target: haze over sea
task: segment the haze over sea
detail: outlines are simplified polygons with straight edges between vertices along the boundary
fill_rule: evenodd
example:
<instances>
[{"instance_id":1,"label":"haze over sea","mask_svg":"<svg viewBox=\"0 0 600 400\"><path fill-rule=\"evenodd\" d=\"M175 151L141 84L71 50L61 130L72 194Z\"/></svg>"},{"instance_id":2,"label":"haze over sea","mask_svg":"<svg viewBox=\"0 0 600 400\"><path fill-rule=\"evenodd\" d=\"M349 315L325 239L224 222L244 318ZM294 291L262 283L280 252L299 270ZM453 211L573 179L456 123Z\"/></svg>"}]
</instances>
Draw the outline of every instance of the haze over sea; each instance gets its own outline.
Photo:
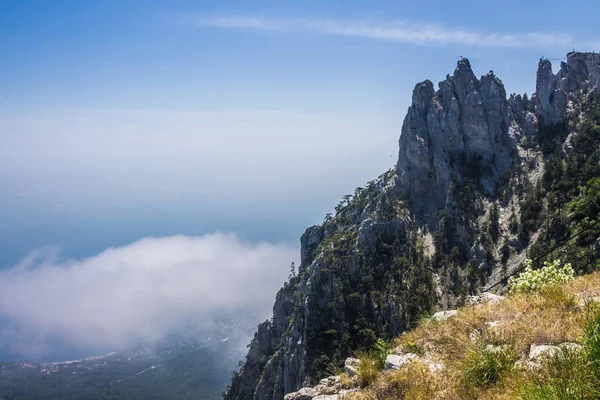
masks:
<instances>
[{"instance_id":1,"label":"haze over sea","mask_svg":"<svg viewBox=\"0 0 600 400\"><path fill-rule=\"evenodd\" d=\"M600 50L600 31L595 14L578 12L596 5L596 0L582 1L565 9L563 1L527 2L510 0L490 6L489 2L461 1L463 8L442 0L413 2L308 1L302 2L256 1L101 1L0 1L0 222L0 360L64 358L68 354L90 354L157 338L188 321L227 315L252 315L267 319L275 292L288 275L290 262L298 260L299 238L305 228L320 221L344 195L395 165L398 137L415 82L436 76L440 81L461 56L468 57L478 76L493 68L509 92L532 93L537 59L547 57L557 64L574 45L584 51Z\"/></svg>"}]
</instances>

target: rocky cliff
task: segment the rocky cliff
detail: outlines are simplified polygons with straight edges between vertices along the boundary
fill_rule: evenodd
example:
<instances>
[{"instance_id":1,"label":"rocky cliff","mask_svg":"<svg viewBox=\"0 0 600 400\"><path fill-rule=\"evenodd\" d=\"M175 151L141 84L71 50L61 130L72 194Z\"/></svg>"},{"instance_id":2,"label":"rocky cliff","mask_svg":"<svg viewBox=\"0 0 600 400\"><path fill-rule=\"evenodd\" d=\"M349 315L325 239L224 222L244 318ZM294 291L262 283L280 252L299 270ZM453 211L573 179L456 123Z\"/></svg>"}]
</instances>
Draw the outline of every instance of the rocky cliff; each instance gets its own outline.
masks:
<instances>
[{"instance_id":1,"label":"rocky cliff","mask_svg":"<svg viewBox=\"0 0 600 400\"><path fill-rule=\"evenodd\" d=\"M390 338L411 327L420 316L432 310L460 304L467 295L502 277L539 244L536 240L543 225L536 216L548 205L539 195L547 156L543 143L558 143L557 158L577 132L577 119L586 100L600 90L600 54L570 52L557 74L553 74L549 60L540 60L537 73L536 92L530 99L525 95L507 96L502 82L491 71L477 79L467 58L460 60L453 74L438 84L438 90L430 80L417 84L401 132L397 166L348 196L336 208L336 214L327 216L322 224L308 228L301 238L301 263L297 273L277 294L272 319L261 324L250 345L245 364L235 373L224 400L281 400L286 394L318 382L332 365L340 365L353 349L370 346L378 337ZM557 241L564 232L555 233Z\"/></svg>"},{"instance_id":2,"label":"rocky cliff","mask_svg":"<svg viewBox=\"0 0 600 400\"><path fill-rule=\"evenodd\" d=\"M483 180L484 185L490 194L494 194L496 184L504 177L505 171L514 161L516 146L514 138L509 135L509 127L514 120L503 84L491 71L479 79L475 76L467 59L461 59L453 75L440 82L436 92L431 81L422 82L415 87L411 106L404 121L400 138L400 151L396 170L399 186L405 189L413 199L421 199L419 207L429 214L437 212L446 202L456 164L467 159L479 162L490 170Z\"/></svg>"}]
</instances>

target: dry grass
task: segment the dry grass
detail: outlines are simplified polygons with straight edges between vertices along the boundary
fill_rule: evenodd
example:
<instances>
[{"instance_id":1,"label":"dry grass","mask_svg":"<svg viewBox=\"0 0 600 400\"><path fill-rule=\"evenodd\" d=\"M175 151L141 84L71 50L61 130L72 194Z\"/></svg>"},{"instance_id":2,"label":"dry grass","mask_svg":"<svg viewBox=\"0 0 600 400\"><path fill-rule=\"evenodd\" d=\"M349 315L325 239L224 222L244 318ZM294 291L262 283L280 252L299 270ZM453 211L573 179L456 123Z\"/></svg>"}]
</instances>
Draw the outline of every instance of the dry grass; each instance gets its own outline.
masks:
<instances>
[{"instance_id":1,"label":"dry grass","mask_svg":"<svg viewBox=\"0 0 600 400\"><path fill-rule=\"evenodd\" d=\"M350 400L368 400L391 399L400 399L423 400L435 399L437 394L446 392L444 387L446 383L443 376L431 372L423 362L411 362L401 370L393 371L382 374L370 385L368 389L358 393L351 394L348 398Z\"/></svg>"},{"instance_id":2,"label":"dry grass","mask_svg":"<svg viewBox=\"0 0 600 400\"><path fill-rule=\"evenodd\" d=\"M359 364L357 369L357 373L359 384L363 387L373 384L380 374L381 372L381 368L380 363L378 359L372 352L364 351L360 351L355 353L355 358L359 359Z\"/></svg>"},{"instance_id":3,"label":"dry grass","mask_svg":"<svg viewBox=\"0 0 600 400\"><path fill-rule=\"evenodd\" d=\"M473 352L475 348L481 349L488 345L503 346L511 351L510 363L527 355L532 344L556 344L564 342L582 343L583 328L591 311L598 308L592 299L600 295L600 272L574 279L569 285L548 287L536 293L511 295L498 304L487 304L460 309L456 316L442 322L423 320L417 328L397 338L394 345L404 349L419 348L425 353L422 362L414 362L398 371L374 374L364 381L369 388L351 398L358 400L409 399L513 399L518 397L520 388L531 382L535 374L501 365L493 358L477 359L482 355ZM466 377L464 365L469 356L474 358L484 377L486 368L492 368L493 378L480 385L475 385ZM430 364L440 363L445 366L441 371L430 371Z\"/></svg>"},{"instance_id":4,"label":"dry grass","mask_svg":"<svg viewBox=\"0 0 600 400\"><path fill-rule=\"evenodd\" d=\"M345 372L343 372L337 375L340 377L340 384L342 388L347 389L355 386L355 381L350 375Z\"/></svg>"}]
</instances>

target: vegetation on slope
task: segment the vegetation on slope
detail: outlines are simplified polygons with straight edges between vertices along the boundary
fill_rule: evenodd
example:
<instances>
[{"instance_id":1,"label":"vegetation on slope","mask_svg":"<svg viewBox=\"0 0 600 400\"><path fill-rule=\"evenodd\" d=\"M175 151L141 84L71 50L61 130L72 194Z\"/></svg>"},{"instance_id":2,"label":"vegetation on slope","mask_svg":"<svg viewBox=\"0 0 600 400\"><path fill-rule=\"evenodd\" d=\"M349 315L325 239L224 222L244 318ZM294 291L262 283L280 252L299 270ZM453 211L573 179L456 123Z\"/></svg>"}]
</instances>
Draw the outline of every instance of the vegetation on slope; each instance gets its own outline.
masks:
<instances>
[{"instance_id":1,"label":"vegetation on slope","mask_svg":"<svg viewBox=\"0 0 600 400\"><path fill-rule=\"evenodd\" d=\"M598 267L597 252L591 247L597 241L600 221L600 98L590 98L584 106L581 121L568 121L577 125L577 133L567 138L568 126L545 127L540 130L537 142L529 144L528 151L534 150L533 169L526 163L515 166L499 191L500 195L487 208L483 206L478 178L465 174L455 177L452 188L456 202L438 215L438 226L433 235L436 253L429 263L436 274L452 284L446 286L455 297L471 294L488 281L490 272L500 263L505 265L515 248L514 239L536 262L528 261L521 277L510 282L513 292L503 303L466 308L444 323L426 319L415 329L400 336L395 343L402 353L413 353L421 357L398 371L381 373L366 367L356 382L368 388L351 395L356 399L376 400L393 398L486 399L595 399L600 397L600 307L597 302L600 292L600 275L595 273L565 285L577 273L591 272ZM478 236L475 242L484 246L486 263L467 259L464 237ZM528 358L533 345L555 345L560 343L577 344L564 346L550 355L534 362ZM373 352L361 352L361 365L372 365ZM511 213L502 226L500 222L499 206ZM548 261L556 257L566 259L565 265ZM543 170L539 180L531 174ZM511 271L503 269L504 278Z\"/></svg>"},{"instance_id":2,"label":"vegetation on slope","mask_svg":"<svg viewBox=\"0 0 600 400\"><path fill-rule=\"evenodd\" d=\"M493 284L505 285L509 274L518 269L526 257L533 259L532 270L543 266L543 262L559 258L572 265L575 273L589 272L595 268L597 257L589 248L597 240L600 224L600 99L591 97L576 120L572 117L562 126L540 126L537 138L520 147L504 179L490 178L491 160L484 160L476 154L456 154L453 160L453 175L445 206L435 216L418 214L418 199L411 199L393 182L397 178L392 171L342 199L334 215L327 215L322 225L310 228L311 233L317 232L298 272L280 294L287 301L279 305L279 317L286 322L271 325L284 327L281 332L267 325L264 344L257 335L249 367L235 375L228 399L252 399L254 387L260 383L278 398L300 384L315 385L331 367L340 368L354 348L370 349L379 337L387 340L415 326L420 317L432 311L433 307L454 308L463 303L466 298ZM493 366L495 372L481 379L485 382L503 382L507 364L525 349L513 347L489 348L478 343L476 348L460 346L460 354L471 354L472 365ZM280 370L286 373L290 387L283 388ZM433 379L425 370L420 379ZM283 331L283 340L271 347L272 340L279 340ZM360 240L365 230L369 240ZM543 305L531 312L548 309Z\"/></svg>"},{"instance_id":3,"label":"vegetation on slope","mask_svg":"<svg viewBox=\"0 0 600 400\"><path fill-rule=\"evenodd\" d=\"M453 317L441 322L424 319L417 328L402 335L394 341L399 351L410 352L415 348L422 349L422 355L399 370L382 372L365 390L352 394L349 398L356 400L412 399L596 399L600 394L600 292L600 272L577 278L567 285L550 285L533 292L516 292L497 304L491 303L463 308ZM533 345L558 345L568 343L554 352L549 351L534 361L528 358Z\"/></svg>"}]
</instances>

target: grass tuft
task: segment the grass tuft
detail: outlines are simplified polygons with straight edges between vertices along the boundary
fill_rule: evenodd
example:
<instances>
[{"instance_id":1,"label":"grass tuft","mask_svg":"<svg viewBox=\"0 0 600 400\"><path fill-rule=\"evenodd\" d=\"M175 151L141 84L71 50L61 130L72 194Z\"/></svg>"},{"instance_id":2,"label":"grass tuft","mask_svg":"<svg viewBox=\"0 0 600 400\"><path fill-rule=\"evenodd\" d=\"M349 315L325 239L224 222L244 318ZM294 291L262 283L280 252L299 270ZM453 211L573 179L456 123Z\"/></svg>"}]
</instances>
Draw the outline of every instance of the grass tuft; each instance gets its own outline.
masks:
<instances>
[{"instance_id":1,"label":"grass tuft","mask_svg":"<svg viewBox=\"0 0 600 400\"><path fill-rule=\"evenodd\" d=\"M359 364L357 370L357 374L359 381L360 385L363 387L367 386L375 382L381 371L380 362L379 358L371 351L357 351L354 356L355 358L359 359Z\"/></svg>"},{"instance_id":2,"label":"grass tuft","mask_svg":"<svg viewBox=\"0 0 600 400\"><path fill-rule=\"evenodd\" d=\"M588 400L597 399L599 394L591 374L590 367L584 352L565 347L547 359L543 365L544 371L540 377L536 377L532 382L522 387L519 398L522 400L537 400L541 399L552 400Z\"/></svg>"},{"instance_id":3,"label":"grass tuft","mask_svg":"<svg viewBox=\"0 0 600 400\"><path fill-rule=\"evenodd\" d=\"M481 343L473 345L467 352L464 358L458 362L457 368L460 373L465 384L469 386L480 387L490 386L499 382L505 372L511 371L517 358L510 346L492 346Z\"/></svg>"},{"instance_id":4,"label":"grass tuft","mask_svg":"<svg viewBox=\"0 0 600 400\"><path fill-rule=\"evenodd\" d=\"M584 332L584 337L585 351L590 367L592 373L598 382L600 382L600 313L595 313L590 318L583 330Z\"/></svg>"}]
</instances>

